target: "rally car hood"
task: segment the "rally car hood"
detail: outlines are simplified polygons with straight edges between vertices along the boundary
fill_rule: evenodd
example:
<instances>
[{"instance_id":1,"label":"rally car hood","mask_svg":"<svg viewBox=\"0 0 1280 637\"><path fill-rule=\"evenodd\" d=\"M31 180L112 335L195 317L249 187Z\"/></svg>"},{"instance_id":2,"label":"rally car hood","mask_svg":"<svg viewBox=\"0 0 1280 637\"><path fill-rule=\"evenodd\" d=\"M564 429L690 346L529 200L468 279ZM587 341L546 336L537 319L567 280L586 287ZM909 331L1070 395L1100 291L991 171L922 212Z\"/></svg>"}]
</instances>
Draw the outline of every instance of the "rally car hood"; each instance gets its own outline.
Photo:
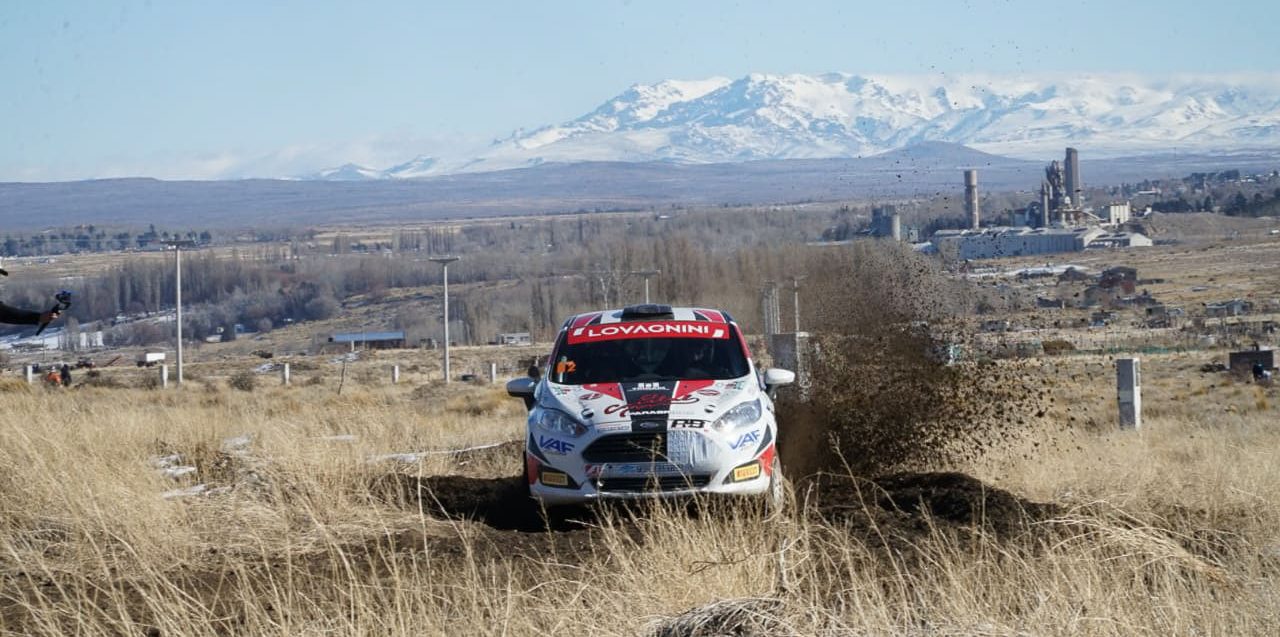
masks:
<instances>
[{"instance_id":1,"label":"rally car hood","mask_svg":"<svg viewBox=\"0 0 1280 637\"><path fill-rule=\"evenodd\" d=\"M622 383L598 383L582 385L564 385L548 382L539 402L542 406L558 409L575 417L590 427L605 430L617 425L629 425L634 422L679 420L683 419L713 422L729 409L757 396L759 389L752 375L730 380L696 380Z\"/></svg>"}]
</instances>

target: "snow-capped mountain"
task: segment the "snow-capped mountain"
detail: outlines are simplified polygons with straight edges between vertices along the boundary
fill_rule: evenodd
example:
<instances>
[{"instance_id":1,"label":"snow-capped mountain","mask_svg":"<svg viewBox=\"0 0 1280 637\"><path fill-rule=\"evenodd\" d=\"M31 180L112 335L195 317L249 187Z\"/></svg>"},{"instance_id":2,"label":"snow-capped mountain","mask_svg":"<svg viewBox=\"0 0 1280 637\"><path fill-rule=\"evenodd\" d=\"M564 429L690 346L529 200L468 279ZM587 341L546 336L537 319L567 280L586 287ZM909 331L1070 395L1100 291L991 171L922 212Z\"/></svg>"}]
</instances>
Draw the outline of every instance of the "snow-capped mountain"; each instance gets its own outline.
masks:
<instances>
[{"instance_id":1,"label":"snow-capped mountain","mask_svg":"<svg viewBox=\"0 0 1280 637\"><path fill-rule=\"evenodd\" d=\"M306 180L345 181L360 181L382 179L386 178L385 171L350 163L340 166L323 170L300 178Z\"/></svg>"},{"instance_id":2,"label":"snow-capped mountain","mask_svg":"<svg viewBox=\"0 0 1280 637\"><path fill-rule=\"evenodd\" d=\"M423 155L420 155L410 160L387 169L384 173L387 177L394 178L412 178L432 175L440 161L436 158Z\"/></svg>"},{"instance_id":3,"label":"snow-capped mountain","mask_svg":"<svg viewBox=\"0 0 1280 637\"><path fill-rule=\"evenodd\" d=\"M1056 156L1069 144L1094 157L1177 151L1225 151L1280 148L1280 74L1248 74L1214 77L1145 78L1117 75L1018 77L980 76L863 76L834 73L816 76L754 74L735 80L720 78L635 85L578 119L526 132L521 130L472 157L433 158L408 170L402 165L382 173L389 177L413 177L525 167L550 162L613 161L737 162L749 160L864 156L929 141L959 143L987 152L1032 158Z\"/></svg>"}]
</instances>

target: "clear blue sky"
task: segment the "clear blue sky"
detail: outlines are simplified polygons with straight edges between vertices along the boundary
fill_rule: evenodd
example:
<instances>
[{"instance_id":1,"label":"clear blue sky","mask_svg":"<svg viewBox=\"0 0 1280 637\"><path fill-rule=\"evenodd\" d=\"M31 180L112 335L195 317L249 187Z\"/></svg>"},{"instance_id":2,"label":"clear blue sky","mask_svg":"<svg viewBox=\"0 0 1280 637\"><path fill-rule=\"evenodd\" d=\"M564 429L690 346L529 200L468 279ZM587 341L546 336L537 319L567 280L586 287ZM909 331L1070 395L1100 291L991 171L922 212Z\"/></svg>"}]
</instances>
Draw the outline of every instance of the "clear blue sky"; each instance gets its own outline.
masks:
<instances>
[{"instance_id":1,"label":"clear blue sky","mask_svg":"<svg viewBox=\"0 0 1280 637\"><path fill-rule=\"evenodd\" d=\"M1276 71L1280 66L1273 2L1096 1L1028 2L929 1L725 2L619 0L486 2L162 1L107 0L50 2L5 2L0 14L0 181L73 179L131 174L201 178L313 168L353 159L383 167L389 162L507 135L515 128L557 123L582 115L634 83L765 73L1135 72L1155 74Z\"/></svg>"}]
</instances>

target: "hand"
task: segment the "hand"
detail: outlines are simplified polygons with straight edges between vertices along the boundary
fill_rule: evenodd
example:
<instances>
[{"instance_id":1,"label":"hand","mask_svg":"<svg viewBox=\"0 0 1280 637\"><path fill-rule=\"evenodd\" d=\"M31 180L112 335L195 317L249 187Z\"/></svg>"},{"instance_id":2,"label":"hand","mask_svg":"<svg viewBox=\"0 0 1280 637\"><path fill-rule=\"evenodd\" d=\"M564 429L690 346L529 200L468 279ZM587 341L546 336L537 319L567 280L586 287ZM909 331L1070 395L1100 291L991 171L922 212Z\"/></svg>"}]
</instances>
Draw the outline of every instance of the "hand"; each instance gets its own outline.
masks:
<instances>
[{"instance_id":1,"label":"hand","mask_svg":"<svg viewBox=\"0 0 1280 637\"><path fill-rule=\"evenodd\" d=\"M56 310L52 310L41 314L40 319L40 324L45 325L50 323L60 317L60 312Z\"/></svg>"}]
</instances>

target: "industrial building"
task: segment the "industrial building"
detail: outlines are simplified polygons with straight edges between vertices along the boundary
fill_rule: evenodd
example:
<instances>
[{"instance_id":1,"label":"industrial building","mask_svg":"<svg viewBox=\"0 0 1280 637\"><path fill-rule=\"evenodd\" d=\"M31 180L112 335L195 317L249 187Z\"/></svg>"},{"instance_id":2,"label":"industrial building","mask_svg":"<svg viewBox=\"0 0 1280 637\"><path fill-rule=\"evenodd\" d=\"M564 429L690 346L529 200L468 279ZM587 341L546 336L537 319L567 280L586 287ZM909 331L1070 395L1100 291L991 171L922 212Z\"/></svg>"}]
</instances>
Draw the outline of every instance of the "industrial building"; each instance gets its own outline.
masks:
<instances>
[{"instance_id":1,"label":"industrial building","mask_svg":"<svg viewBox=\"0 0 1280 637\"><path fill-rule=\"evenodd\" d=\"M1129 203L1110 203L1097 210L1083 207L1083 189L1078 150L1067 147L1064 162L1054 160L1046 167L1038 198L1024 209L1010 213L1010 226L981 228L976 169L963 170L966 229L940 230L933 235L930 245L920 249L927 252L933 249L953 254L962 259L978 259L1080 251L1088 249L1144 247L1153 245L1151 239L1139 233L1108 230L1103 226L1115 228L1131 221L1132 212Z\"/></svg>"},{"instance_id":2,"label":"industrial building","mask_svg":"<svg viewBox=\"0 0 1280 637\"><path fill-rule=\"evenodd\" d=\"M994 227L977 230L940 230L934 234L932 241L937 248L945 253L953 251L959 259L979 259L1081 251L1092 248L1152 246L1152 240L1138 233L1111 233L1096 227L1050 228L1007 227Z\"/></svg>"},{"instance_id":3,"label":"industrial building","mask_svg":"<svg viewBox=\"0 0 1280 637\"><path fill-rule=\"evenodd\" d=\"M902 239L901 222L901 217L892 204L872 207L872 216L870 228L870 234L875 237L890 238L898 242Z\"/></svg>"},{"instance_id":4,"label":"industrial building","mask_svg":"<svg viewBox=\"0 0 1280 637\"><path fill-rule=\"evenodd\" d=\"M388 332L336 333L330 336L328 342L347 346L353 351L360 347L368 349L387 349L402 348L406 346L405 335L403 331Z\"/></svg>"},{"instance_id":5,"label":"industrial building","mask_svg":"<svg viewBox=\"0 0 1280 637\"><path fill-rule=\"evenodd\" d=\"M964 170L965 194L965 207L970 229L975 230L980 229L980 213L978 200L977 177L977 169Z\"/></svg>"}]
</instances>

